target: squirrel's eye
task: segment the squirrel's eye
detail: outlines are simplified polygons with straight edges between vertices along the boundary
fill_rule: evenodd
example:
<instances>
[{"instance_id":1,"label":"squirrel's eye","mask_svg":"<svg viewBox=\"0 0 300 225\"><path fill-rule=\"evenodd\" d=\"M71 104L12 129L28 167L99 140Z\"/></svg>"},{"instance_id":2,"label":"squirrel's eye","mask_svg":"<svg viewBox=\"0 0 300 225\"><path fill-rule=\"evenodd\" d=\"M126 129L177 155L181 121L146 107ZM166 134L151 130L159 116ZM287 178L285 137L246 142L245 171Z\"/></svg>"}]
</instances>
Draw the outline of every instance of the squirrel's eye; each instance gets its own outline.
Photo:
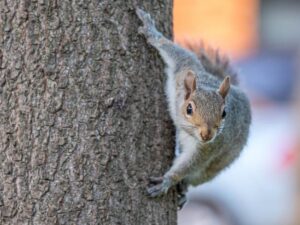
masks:
<instances>
[{"instance_id":1,"label":"squirrel's eye","mask_svg":"<svg viewBox=\"0 0 300 225\"><path fill-rule=\"evenodd\" d=\"M186 111L187 115L192 115L193 111L192 105L190 104L188 104Z\"/></svg>"},{"instance_id":2,"label":"squirrel's eye","mask_svg":"<svg viewBox=\"0 0 300 225\"><path fill-rule=\"evenodd\" d=\"M222 118L224 119L226 117L226 113L225 108L222 113Z\"/></svg>"}]
</instances>

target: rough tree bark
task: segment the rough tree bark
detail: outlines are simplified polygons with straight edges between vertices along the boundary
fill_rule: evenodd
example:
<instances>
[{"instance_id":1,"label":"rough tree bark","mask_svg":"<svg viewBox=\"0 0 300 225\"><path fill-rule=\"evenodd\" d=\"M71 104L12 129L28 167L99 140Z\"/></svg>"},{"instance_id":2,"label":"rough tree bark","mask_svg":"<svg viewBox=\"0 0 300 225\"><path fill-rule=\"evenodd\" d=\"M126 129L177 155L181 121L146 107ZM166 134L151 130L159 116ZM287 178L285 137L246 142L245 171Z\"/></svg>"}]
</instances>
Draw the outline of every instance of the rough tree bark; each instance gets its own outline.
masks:
<instances>
[{"instance_id":1,"label":"rough tree bark","mask_svg":"<svg viewBox=\"0 0 300 225\"><path fill-rule=\"evenodd\" d=\"M150 175L161 175L170 164L173 156L172 125L169 118L163 90L163 65L155 50L149 47L142 36L137 35L137 28L140 23L133 9L138 5L151 13L157 22L159 29L170 36L171 28L172 0L137 1L65 0L0 0L0 224L91 224L112 225L116 224L137 225L169 225L176 224L176 201L174 192L159 200L153 200L145 197L146 178Z\"/></svg>"}]
</instances>

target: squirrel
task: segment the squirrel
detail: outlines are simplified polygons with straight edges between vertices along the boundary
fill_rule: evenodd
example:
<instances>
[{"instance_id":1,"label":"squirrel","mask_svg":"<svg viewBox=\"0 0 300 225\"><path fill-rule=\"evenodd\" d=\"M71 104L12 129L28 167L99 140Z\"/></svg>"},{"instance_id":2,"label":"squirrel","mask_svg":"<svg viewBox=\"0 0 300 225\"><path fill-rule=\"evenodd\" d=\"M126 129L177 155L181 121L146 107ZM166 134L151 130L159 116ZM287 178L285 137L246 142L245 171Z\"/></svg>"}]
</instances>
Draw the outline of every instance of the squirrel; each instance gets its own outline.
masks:
<instances>
[{"instance_id":1,"label":"squirrel","mask_svg":"<svg viewBox=\"0 0 300 225\"><path fill-rule=\"evenodd\" d=\"M166 86L166 93L169 111L176 129L176 156L172 166L162 177L149 177L150 185L147 190L149 197L156 197L167 193L171 187L177 187L178 195L178 205L180 209L186 201L185 194L189 185L195 186L211 180L225 168L229 166L240 154L247 141L251 122L251 111L248 98L238 86L235 73L231 70L228 59L221 57L216 51L208 50L202 46L196 51L192 45L187 46L190 50L185 49L174 43L165 37L156 29L154 21L148 13L138 8L136 14L144 25L139 28L138 32L144 36L149 44L157 50L166 65L166 73L167 77Z\"/></svg>"}]
</instances>

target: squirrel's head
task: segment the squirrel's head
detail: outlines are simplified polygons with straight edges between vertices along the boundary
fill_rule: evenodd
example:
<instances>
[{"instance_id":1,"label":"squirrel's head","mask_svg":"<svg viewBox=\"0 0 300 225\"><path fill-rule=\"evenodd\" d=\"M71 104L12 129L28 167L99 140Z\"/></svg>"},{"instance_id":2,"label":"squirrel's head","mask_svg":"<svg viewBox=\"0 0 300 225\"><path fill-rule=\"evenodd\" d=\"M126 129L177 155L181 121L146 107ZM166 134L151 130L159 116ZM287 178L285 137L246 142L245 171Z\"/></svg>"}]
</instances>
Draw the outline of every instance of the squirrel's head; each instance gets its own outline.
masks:
<instances>
[{"instance_id":1,"label":"squirrel's head","mask_svg":"<svg viewBox=\"0 0 300 225\"><path fill-rule=\"evenodd\" d=\"M181 112L184 117L183 129L190 134L197 138L202 143L208 142L214 139L218 133L222 128L226 115L225 100L230 88L230 77L228 76L224 79L220 85L216 90L212 90L202 89L200 87L196 88L196 78L195 74L190 70L186 75L184 80L185 92L185 97L184 102L181 108Z\"/></svg>"}]
</instances>

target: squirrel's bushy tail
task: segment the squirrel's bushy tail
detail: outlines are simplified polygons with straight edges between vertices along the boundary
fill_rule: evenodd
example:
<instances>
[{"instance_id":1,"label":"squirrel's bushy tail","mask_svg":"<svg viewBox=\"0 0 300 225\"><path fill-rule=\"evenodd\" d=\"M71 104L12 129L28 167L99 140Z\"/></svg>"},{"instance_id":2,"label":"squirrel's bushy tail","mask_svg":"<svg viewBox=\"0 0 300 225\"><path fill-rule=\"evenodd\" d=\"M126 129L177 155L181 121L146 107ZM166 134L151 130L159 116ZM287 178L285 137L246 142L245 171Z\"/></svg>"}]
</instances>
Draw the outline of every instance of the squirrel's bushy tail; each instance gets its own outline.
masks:
<instances>
[{"instance_id":1,"label":"squirrel's bushy tail","mask_svg":"<svg viewBox=\"0 0 300 225\"><path fill-rule=\"evenodd\" d=\"M235 85L239 84L238 83L237 73L231 67L229 58L225 55L219 53L218 49L214 49L206 45L202 42L196 43L188 42L184 42L186 43L179 44L186 48L194 52L197 56L201 62L205 70L215 76L223 80L226 76L230 76L231 78L231 83Z\"/></svg>"}]
</instances>

